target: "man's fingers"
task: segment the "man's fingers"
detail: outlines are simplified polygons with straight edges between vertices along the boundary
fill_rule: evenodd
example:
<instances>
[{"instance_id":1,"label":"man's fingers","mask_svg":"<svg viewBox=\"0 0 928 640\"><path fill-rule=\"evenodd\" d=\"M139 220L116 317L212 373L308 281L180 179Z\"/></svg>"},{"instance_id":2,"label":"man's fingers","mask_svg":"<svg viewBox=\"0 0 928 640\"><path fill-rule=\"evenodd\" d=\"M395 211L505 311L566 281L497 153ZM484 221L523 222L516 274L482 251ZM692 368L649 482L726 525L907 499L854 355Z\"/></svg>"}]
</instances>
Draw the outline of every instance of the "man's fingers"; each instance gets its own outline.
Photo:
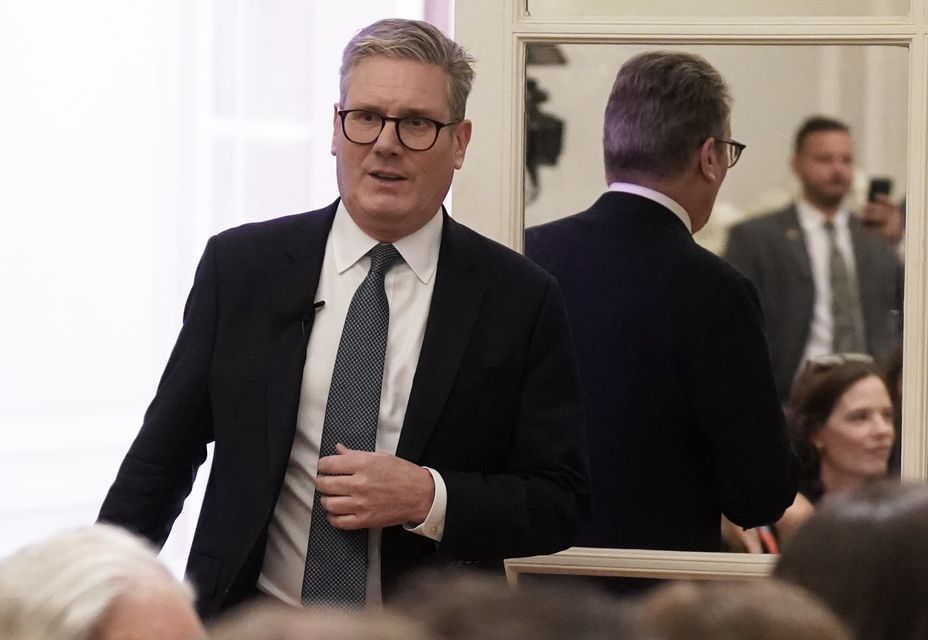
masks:
<instances>
[{"instance_id":1,"label":"man's fingers","mask_svg":"<svg viewBox=\"0 0 928 640\"><path fill-rule=\"evenodd\" d=\"M351 497L345 496L323 496L320 500L323 509L331 516L355 515L357 511L357 506L355 502Z\"/></svg>"},{"instance_id":2,"label":"man's fingers","mask_svg":"<svg viewBox=\"0 0 928 640\"><path fill-rule=\"evenodd\" d=\"M318 474L343 475L354 473L363 459L364 453L352 450L340 444L336 446L336 454L322 457L318 461Z\"/></svg>"},{"instance_id":3,"label":"man's fingers","mask_svg":"<svg viewBox=\"0 0 928 640\"><path fill-rule=\"evenodd\" d=\"M340 496L351 495L356 487L356 482L352 481L352 476L348 475L319 475L316 480L316 489L326 496Z\"/></svg>"},{"instance_id":4,"label":"man's fingers","mask_svg":"<svg viewBox=\"0 0 928 640\"><path fill-rule=\"evenodd\" d=\"M368 525L355 514L341 515L336 515L328 514L327 518L330 524L337 529L350 530L369 528Z\"/></svg>"}]
</instances>

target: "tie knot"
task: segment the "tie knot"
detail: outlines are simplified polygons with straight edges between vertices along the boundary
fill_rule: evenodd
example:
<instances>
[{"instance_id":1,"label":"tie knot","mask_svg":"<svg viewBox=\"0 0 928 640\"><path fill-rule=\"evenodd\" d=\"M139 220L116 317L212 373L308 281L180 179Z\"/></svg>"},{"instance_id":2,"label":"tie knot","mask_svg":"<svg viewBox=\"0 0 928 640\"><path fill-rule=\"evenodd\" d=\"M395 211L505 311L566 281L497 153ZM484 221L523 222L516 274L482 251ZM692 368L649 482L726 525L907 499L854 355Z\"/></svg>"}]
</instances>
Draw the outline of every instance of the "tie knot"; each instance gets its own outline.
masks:
<instances>
[{"instance_id":1,"label":"tie knot","mask_svg":"<svg viewBox=\"0 0 928 640\"><path fill-rule=\"evenodd\" d=\"M832 221L828 220L823 225L825 230L830 234L834 234L835 232L835 227Z\"/></svg>"},{"instance_id":2,"label":"tie knot","mask_svg":"<svg viewBox=\"0 0 928 640\"><path fill-rule=\"evenodd\" d=\"M370 269L370 273L385 274L394 264L402 259L402 257L392 244L378 244L368 252L371 260Z\"/></svg>"}]
</instances>

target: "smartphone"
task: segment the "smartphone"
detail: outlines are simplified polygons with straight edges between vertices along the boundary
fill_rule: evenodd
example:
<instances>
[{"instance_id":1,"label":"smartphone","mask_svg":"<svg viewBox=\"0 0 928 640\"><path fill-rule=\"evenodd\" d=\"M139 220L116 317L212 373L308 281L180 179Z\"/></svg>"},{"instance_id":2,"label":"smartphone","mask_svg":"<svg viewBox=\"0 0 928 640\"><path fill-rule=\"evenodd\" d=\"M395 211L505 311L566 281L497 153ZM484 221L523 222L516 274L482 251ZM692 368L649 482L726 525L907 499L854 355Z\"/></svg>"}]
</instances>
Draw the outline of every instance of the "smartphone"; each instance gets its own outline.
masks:
<instances>
[{"instance_id":1,"label":"smartphone","mask_svg":"<svg viewBox=\"0 0 928 640\"><path fill-rule=\"evenodd\" d=\"M892 190L892 179L885 177L875 177L870 180L867 198L868 203L876 200L878 195L889 195Z\"/></svg>"}]
</instances>

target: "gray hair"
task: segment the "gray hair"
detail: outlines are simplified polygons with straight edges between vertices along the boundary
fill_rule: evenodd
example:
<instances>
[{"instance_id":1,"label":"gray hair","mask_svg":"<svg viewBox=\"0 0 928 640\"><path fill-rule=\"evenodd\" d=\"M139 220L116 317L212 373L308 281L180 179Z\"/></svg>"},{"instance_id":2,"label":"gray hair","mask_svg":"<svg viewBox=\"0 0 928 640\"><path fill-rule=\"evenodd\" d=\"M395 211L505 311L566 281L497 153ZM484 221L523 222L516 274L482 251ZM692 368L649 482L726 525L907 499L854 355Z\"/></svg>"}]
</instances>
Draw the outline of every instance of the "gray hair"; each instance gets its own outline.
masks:
<instances>
[{"instance_id":1,"label":"gray hair","mask_svg":"<svg viewBox=\"0 0 928 640\"><path fill-rule=\"evenodd\" d=\"M28 546L0 561L0 636L6 640L83 640L91 638L95 628L117 597L143 584L158 584L173 585L192 605L193 593L190 588L177 582L158 560L153 548L136 536L112 525L96 525L60 533L44 541Z\"/></svg>"},{"instance_id":2,"label":"gray hair","mask_svg":"<svg viewBox=\"0 0 928 640\"><path fill-rule=\"evenodd\" d=\"M354 67L365 58L376 56L414 60L439 66L448 75L451 118L458 119L464 117L466 102L474 78L473 57L461 46L446 36L434 26L426 22L402 19L385 19L376 22L358 31L344 49L340 71L340 99L344 103L347 81Z\"/></svg>"},{"instance_id":3,"label":"gray hair","mask_svg":"<svg viewBox=\"0 0 928 640\"><path fill-rule=\"evenodd\" d=\"M640 54L627 61L618 73L606 106L603 143L606 172L610 179L626 176L672 177L682 172L699 145L708 138L721 136L731 109L731 100L727 84L718 72L703 57L681 52L658 51Z\"/></svg>"}]
</instances>

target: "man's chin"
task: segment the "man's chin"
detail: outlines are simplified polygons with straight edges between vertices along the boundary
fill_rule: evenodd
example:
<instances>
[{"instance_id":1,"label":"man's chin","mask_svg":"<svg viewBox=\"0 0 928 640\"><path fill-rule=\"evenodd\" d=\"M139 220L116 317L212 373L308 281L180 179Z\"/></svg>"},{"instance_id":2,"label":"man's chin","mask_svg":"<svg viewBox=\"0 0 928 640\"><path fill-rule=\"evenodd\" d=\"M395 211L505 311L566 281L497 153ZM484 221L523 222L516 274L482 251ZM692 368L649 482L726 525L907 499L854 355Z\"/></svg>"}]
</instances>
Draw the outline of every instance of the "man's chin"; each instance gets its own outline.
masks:
<instances>
[{"instance_id":1,"label":"man's chin","mask_svg":"<svg viewBox=\"0 0 928 640\"><path fill-rule=\"evenodd\" d=\"M814 201L824 208L836 208L840 206L844 200L847 194L847 190L841 190L840 192L824 193L819 193Z\"/></svg>"}]
</instances>

